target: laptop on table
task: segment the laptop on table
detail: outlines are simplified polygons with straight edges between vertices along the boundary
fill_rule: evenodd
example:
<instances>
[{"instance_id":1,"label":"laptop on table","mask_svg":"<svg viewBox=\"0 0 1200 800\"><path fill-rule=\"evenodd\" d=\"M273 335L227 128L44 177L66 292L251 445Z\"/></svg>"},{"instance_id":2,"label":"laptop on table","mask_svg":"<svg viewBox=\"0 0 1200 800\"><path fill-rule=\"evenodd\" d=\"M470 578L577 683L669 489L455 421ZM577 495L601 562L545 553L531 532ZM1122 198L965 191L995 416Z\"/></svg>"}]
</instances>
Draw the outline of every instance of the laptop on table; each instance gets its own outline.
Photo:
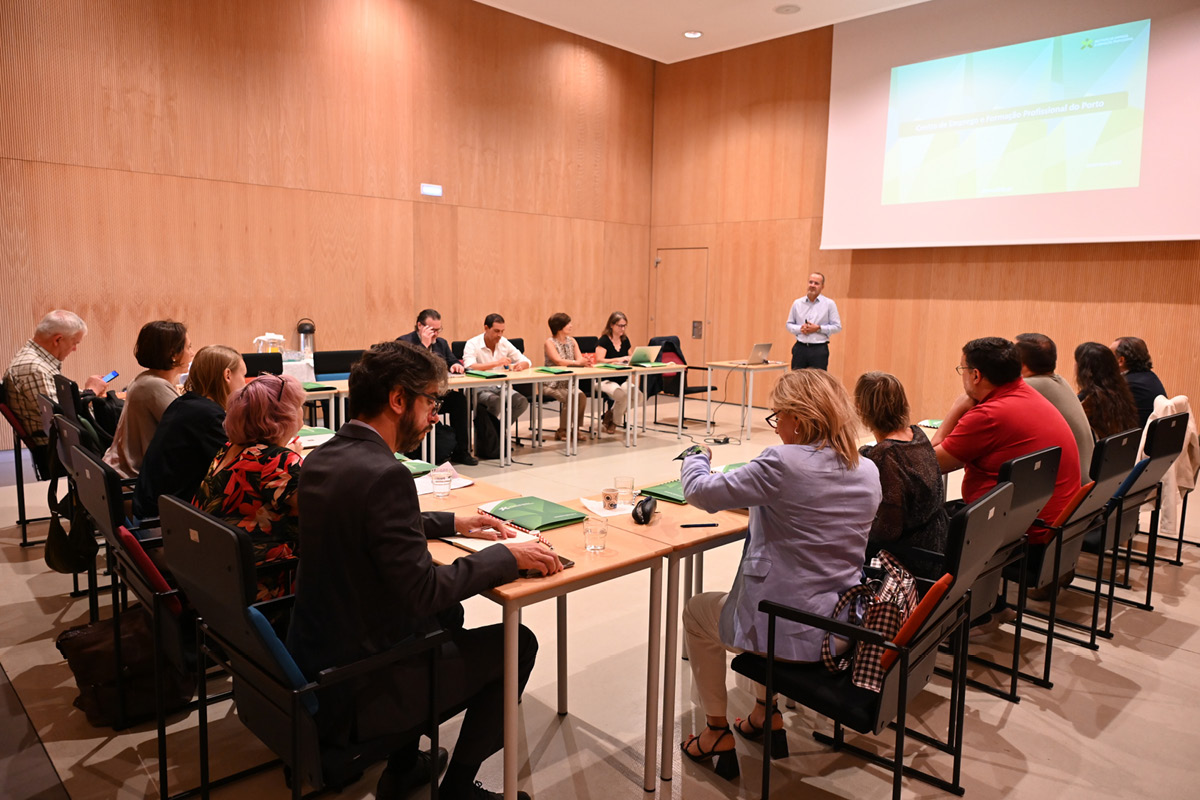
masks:
<instances>
[{"instance_id":1,"label":"laptop on table","mask_svg":"<svg viewBox=\"0 0 1200 800\"><path fill-rule=\"evenodd\" d=\"M770 343L759 343L754 345L748 358L744 360L736 361L731 363L741 365L755 365L768 363L768 357L772 344Z\"/></svg>"}]
</instances>

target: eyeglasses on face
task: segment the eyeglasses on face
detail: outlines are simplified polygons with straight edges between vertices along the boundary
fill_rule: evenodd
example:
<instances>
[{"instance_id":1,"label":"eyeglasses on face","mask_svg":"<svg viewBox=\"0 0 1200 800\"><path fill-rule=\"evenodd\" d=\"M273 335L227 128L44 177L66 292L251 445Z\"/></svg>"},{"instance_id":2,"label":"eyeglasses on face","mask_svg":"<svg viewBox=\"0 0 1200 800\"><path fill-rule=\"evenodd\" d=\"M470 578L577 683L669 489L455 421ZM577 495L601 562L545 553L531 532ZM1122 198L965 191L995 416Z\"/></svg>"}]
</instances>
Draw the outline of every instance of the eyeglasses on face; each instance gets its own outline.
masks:
<instances>
[{"instance_id":1,"label":"eyeglasses on face","mask_svg":"<svg viewBox=\"0 0 1200 800\"><path fill-rule=\"evenodd\" d=\"M418 392L414 395L426 398L428 400L433 404L433 413L440 413L443 404L445 399L445 395L436 395L425 392Z\"/></svg>"},{"instance_id":2,"label":"eyeglasses on face","mask_svg":"<svg viewBox=\"0 0 1200 800\"><path fill-rule=\"evenodd\" d=\"M777 429L778 425L778 416L779 412L772 412L765 420L767 425L773 430Z\"/></svg>"},{"instance_id":3,"label":"eyeglasses on face","mask_svg":"<svg viewBox=\"0 0 1200 800\"><path fill-rule=\"evenodd\" d=\"M955 367L955 371L961 376L967 371L974 369L968 366L959 365Z\"/></svg>"}]
</instances>

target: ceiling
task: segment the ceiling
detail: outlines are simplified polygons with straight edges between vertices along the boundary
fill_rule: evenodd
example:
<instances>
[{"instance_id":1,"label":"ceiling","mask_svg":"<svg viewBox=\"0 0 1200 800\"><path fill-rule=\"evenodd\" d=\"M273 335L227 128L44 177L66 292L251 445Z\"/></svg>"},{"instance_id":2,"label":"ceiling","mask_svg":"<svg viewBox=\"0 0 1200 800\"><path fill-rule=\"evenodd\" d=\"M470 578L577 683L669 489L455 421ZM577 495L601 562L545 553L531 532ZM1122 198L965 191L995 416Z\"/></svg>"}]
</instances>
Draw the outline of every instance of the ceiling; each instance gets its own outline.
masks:
<instances>
[{"instance_id":1,"label":"ceiling","mask_svg":"<svg viewBox=\"0 0 1200 800\"><path fill-rule=\"evenodd\" d=\"M665 63L672 63L801 32L922 2L927 0L475 0L487 5ZM800 6L798 13L780 14L775 9L782 6ZM684 38L683 32L699 30L704 35L697 39Z\"/></svg>"}]
</instances>

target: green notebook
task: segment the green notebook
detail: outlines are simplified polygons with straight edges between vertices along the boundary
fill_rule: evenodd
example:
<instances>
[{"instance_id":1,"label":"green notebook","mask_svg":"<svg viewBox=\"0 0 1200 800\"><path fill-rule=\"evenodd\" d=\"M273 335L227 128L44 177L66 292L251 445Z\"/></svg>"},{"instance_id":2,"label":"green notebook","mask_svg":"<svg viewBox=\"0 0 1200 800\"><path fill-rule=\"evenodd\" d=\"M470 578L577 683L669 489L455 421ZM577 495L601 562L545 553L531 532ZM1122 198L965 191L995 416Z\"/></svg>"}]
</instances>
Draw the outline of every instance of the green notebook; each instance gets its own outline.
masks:
<instances>
[{"instance_id":1,"label":"green notebook","mask_svg":"<svg viewBox=\"0 0 1200 800\"><path fill-rule=\"evenodd\" d=\"M305 391L332 391L336 390L336 387L329 385L312 382L303 382L302 385Z\"/></svg>"},{"instance_id":2,"label":"green notebook","mask_svg":"<svg viewBox=\"0 0 1200 800\"><path fill-rule=\"evenodd\" d=\"M416 478L430 472L434 469L434 465L428 462L410 459L397 452L395 455L396 459L402 462Z\"/></svg>"},{"instance_id":3,"label":"green notebook","mask_svg":"<svg viewBox=\"0 0 1200 800\"><path fill-rule=\"evenodd\" d=\"M550 374L565 374L570 373L571 369L551 366L537 367L535 371Z\"/></svg>"},{"instance_id":4,"label":"green notebook","mask_svg":"<svg viewBox=\"0 0 1200 800\"><path fill-rule=\"evenodd\" d=\"M499 371L477 370L467 369L465 374L469 376L488 379L506 377L508 373Z\"/></svg>"},{"instance_id":5,"label":"green notebook","mask_svg":"<svg viewBox=\"0 0 1200 800\"><path fill-rule=\"evenodd\" d=\"M661 367L671 365L675 365L674 362L659 362L655 361L653 362L645 362L634 365L634 366L639 367L647 367L651 368L656 367Z\"/></svg>"},{"instance_id":6,"label":"green notebook","mask_svg":"<svg viewBox=\"0 0 1200 800\"><path fill-rule=\"evenodd\" d=\"M680 478L675 480L640 489L640 495L653 497L657 499L676 504L686 504Z\"/></svg>"},{"instance_id":7,"label":"green notebook","mask_svg":"<svg viewBox=\"0 0 1200 800\"><path fill-rule=\"evenodd\" d=\"M297 435L303 437L331 434L335 432L329 428L319 427L313 427L305 426L300 429Z\"/></svg>"},{"instance_id":8,"label":"green notebook","mask_svg":"<svg viewBox=\"0 0 1200 800\"><path fill-rule=\"evenodd\" d=\"M623 364L607 363L594 365L596 368L614 370L632 370L631 366Z\"/></svg>"},{"instance_id":9,"label":"green notebook","mask_svg":"<svg viewBox=\"0 0 1200 800\"><path fill-rule=\"evenodd\" d=\"M535 497L519 497L500 501L479 508L481 513L488 514L523 530L550 530L583 521L587 517L584 513L571 509L556 503Z\"/></svg>"}]
</instances>

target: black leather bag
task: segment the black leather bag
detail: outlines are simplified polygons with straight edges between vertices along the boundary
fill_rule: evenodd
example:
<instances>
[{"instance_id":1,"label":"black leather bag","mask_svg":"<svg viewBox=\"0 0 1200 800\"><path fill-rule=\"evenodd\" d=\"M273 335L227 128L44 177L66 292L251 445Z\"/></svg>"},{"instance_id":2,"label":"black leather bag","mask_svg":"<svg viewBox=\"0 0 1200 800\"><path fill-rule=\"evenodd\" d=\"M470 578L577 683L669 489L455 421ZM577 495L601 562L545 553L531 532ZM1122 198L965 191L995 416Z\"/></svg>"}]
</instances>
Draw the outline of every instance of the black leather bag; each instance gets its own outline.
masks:
<instances>
[{"instance_id":1,"label":"black leather bag","mask_svg":"<svg viewBox=\"0 0 1200 800\"><path fill-rule=\"evenodd\" d=\"M80 693L73 703L86 714L89 724L95 727L114 727L118 718L118 699L113 620L105 620L68 629L58 636L56 645L71 669ZM121 617L122 678L124 695L124 718L127 725L155 717L154 678L154 649L150 615L140 606L131 606ZM169 713L186 705L194 697L195 681L164 658L162 675L165 713Z\"/></svg>"},{"instance_id":2,"label":"black leather bag","mask_svg":"<svg viewBox=\"0 0 1200 800\"><path fill-rule=\"evenodd\" d=\"M86 571L94 565L99 547L93 523L72 488L62 500L58 500L58 475L64 471L57 456L57 427L52 425L50 433L49 450L52 466L52 476L48 493L48 500L51 512L44 552L45 562L50 569L63 574L74 574ZM63 515L70 519L70 531L65 530L62 520Z\"/></svg>"}]
</instances>

